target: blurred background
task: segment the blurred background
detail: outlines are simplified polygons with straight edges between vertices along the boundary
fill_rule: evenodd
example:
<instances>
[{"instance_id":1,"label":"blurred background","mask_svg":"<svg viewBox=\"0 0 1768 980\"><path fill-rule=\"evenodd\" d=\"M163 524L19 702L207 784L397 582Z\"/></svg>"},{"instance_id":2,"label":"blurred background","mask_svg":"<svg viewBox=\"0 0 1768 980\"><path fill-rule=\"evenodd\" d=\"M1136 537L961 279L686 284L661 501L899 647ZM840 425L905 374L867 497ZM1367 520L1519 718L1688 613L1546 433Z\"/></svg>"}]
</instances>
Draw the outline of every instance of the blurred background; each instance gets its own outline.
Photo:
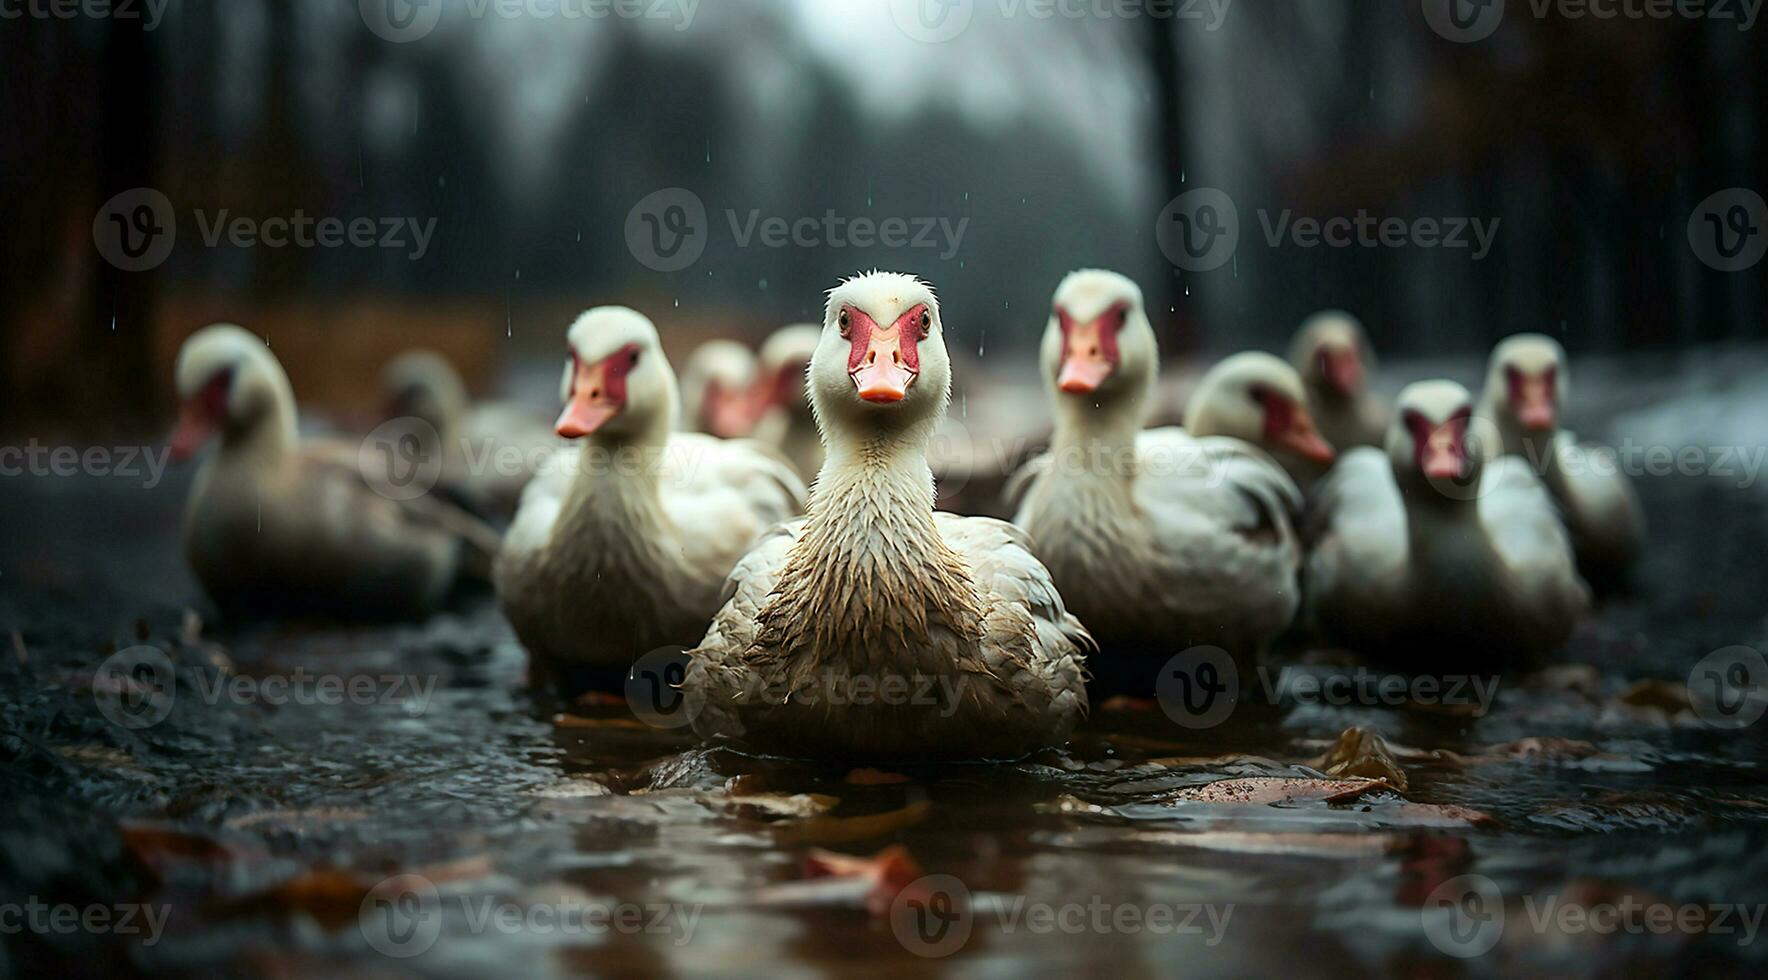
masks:
<instances>
[{"instance_id":1,"label":"blurred background","mask_svg":"<svg viewBox=\"0 0 1768 980\"><path fill-rule=\"evenodd\" d=\"M553 375L567 319L589 304L628 302L655 317L675 358L711 335L756 339L785 322L820 318L821 293L840 276L874 266L916 272L940 287L952 343L1000 372L1030 359L1057 278L1078 265L1112 266L1142 281L1169 356L1284 345L1299 320L1323 305L1356 311L1386 355L1477 355L1504 333L1537 329L1560 335L1574 354L1640 348L1669 352L1763 336L1764 265L1727 272L1703 262L1689 242L1690 218L1715 191L1768 187L1762 143L1768 52L1746 6L1701 17L1567 17L1514 0L1483 26L1455 26L1493 11L1457 0L1447 27L1435 0L1397 4L988 0L145 0L112 9L46 0L8 0L1 25L5 339L0 411L11 427L88 436L160 425L171 413L170 363L181 338L208 321L238 321L270 339L307 406L345 414L372 411L381 363L416 343L445 350L481 392ZM1281 218L1355 216L1471 219L1494 229L1489 248L1269 243L1265 227ZM1158 248L1154 227L1172 198L1198 186L1222 189L1239 207L1240 243L1228 264L1185 272ZM372 221L374 244L274 247L224 231L238 217L255 224L300 218ZM150 232L135 188L157 190L176 230L168 252L106 261L104 228ZM686 215L704 251L679 270L642 245ZM893 243L862 247L840 236L857 219L907 228ZM705 209L640 214L641 201L674 187ZM765 222L801 223L805 230L766 239Z\"/></svg>"}]
</instances>

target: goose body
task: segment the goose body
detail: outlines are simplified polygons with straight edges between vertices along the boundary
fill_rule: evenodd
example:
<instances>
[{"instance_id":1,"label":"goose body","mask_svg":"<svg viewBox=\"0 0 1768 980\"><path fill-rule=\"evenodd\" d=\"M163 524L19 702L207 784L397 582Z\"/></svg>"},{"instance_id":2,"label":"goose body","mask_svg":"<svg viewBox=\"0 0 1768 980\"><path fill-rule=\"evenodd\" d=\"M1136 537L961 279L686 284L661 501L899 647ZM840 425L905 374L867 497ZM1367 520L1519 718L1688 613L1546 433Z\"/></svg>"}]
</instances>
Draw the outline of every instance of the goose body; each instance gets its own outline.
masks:
<instances>
[{"instance_id":1,"label":"goose body","mask_svg":"<svg viewBox=\"0 0 1768 980\"><path fill-rule=\"evenodd\" d=\"M1174 427L1139 431L1156 370L1157 352L1136 285L1113 273L1085 271L1071 275L1059 288L1043 347L1043 372L1057 416L1052 452L1032 461L1009 481L1008 496L1019 501L1016 523L1027 531L1069 605L1100 641L1099 671L1107 658L1129 661L1151 687L1156 666L1189 646L1215 645L1232 653L1247 679L1256 656L1290 624L1297 607L1301 550L1293 524L1302 506L1299 490L1266 449L1287 446L1320 458L1331 451L1312 429L1296 373L1271 355L1243 354L1224 361L1204 376L1186 412L1191 431Z\"/></svg>"},{"instance_id":2,"label":"goose body","mask_svg":"<svg viewBox=\"0 0 1768 980\"><path fill-rule=\"evenodd\" d=\"M692 656L684 690L696 731L769 753L850 760L1000 759L1060 744L1085 715L1084 652L1091 642L1016 529L1000 521L934 513L934 481L926 459L927 444L949 401L950 375L937 302L930 288L910 276L875 273L847 281L832 291L810 371L810 395L829 446L805 518L774 530L741 560L727 584L724 604Z\"/></svg>"},{"instance_id":3,"label":"goose body","mask_svg":"<svg viewBox=\"0 0 1768 980\"><path fill-rule=\"evenodd\" d=\"M1365 447L1348 452L1317 488L1306 527L1312 549L1305 574L1310 618L1329 639L1393 666L1420 671L1483 670L1532 665L1565 642L1589 604L1588 590L1576 572L1570 544L1545 485L1519 460L1510 457L1482 460L1466 438L1472 402L1464 389L1450 381L1416 383L1402 392L1386 451Z\"/></svg>"},{"instance_id":4,"label":"goose body","mask_svg":"<svg viewBox=\"0 0 1768 980\"><path fill-rule=\"evenodd\" d=\"M792 464L805 480L813 479L822 466L823 446L806 390L806 372L821 335L821 327L807 324L784 327L769 337L760 349L760 388L761 416L754 432L754 438L773 447Z\"/></svg>"},{"instance_id":5,"label":"goose body","mask_svg":"<svg viewBox=\"0 0 1768 980\"><path fill-rule=\"evenodd\" d=\"M433 448L440 456L438 488L479 515L507 522L516 512L523 490L540 467L561 448L558 440L542 421L518 406L506 403L473 403L453 366L442 355L430 350L412 350L394 359L383 373L383 386L388 396L388 418L422 420L437 442Z\"/></svg>"},{"instance_id":6,"label":"goose body","mask_svg":"<svg viewBox=\"0 0 1768 980\"><path fill-rule=\"evenodd\" d=\"M571 356L561 390L567 404L558 426L559 435L582 441L528 485L496 563L496 586L506 615L540 672L573 687L572 674L580 668L622 668L656 647L693 644L717 608L722 584L734 564L765 529L800 512L804 489L788 468L754 444L674 431L675 381L649 319L625 308L599 308L583 314L569 330Z\"/></svg>"},{"instance_id":7,"label":"goose body","mask_svg":"<svg viewBox=\"0 0 1768 980\"><path fill-rule=\"evenodd\" d=\"M458 580L484 578L497 545L496 535L465 513L430 495L402 500L377 492L360 469L356 446L299 439L296 430L296 407L286 374L261 340L239 327L216 324L188 338L177 360L177 389L185 405L172 443L174 457L189 458L215 433L221 445L195 476L185 514L184 541L187 559L200 582L223 610L252 613L309 612L371 617L421 615L439 607Z\"/></svg>"},{"instance_id":8,"label":"goose body","mask_svg":"<svg viewBox=\"0 0 1768 980\"><path fill-rule=\"evenodd\" d=\"M1557 503L1574 546L1580 569L1592 581L1611 585L1625 578L1643 548L1645 525L1642 505L1627 475L1615 466L1597 464L1601 448L1579 443L1576 436L1559 428L1560 412L1568 382L1564 351L1558 342L1542 334L1520 334L1502 341L1493 351L1478 414L1493 425L1502 453L1518 458L1540 475Z\"/></svg>"}]
</instances>

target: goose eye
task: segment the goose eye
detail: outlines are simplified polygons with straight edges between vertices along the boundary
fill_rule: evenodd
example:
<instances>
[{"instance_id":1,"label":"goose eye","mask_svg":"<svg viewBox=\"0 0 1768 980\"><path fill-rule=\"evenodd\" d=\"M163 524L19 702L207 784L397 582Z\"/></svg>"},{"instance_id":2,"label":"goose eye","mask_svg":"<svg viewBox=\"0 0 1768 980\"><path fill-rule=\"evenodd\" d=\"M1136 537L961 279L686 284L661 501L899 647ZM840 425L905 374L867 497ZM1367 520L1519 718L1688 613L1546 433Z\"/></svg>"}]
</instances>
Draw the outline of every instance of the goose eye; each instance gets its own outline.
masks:
<instances>
[{"instance_id":1,"label":"goose eye","mask_svg":"<svg viewBox=\"0 0 1768 980\"><path fill-rule=\"evenodd\" d=\"M640 352L637 350L633 350L630 355L629 360L629 366L636 366L640 359Z\"/></svg>"},{"instance_id":2,"label":"goose eye","mask_svg":"<svg viewBox=\"0 0 1768 980\"><path fill-rule=\"evenodd\" d=\"M930 314L924 310L920 318L920 325L922 330L925 331L929 329L931 321Z\"/></svg>"},{"instance_id":3,"label":"goose eye","mask_svg":"<svg viewBox=\"0 0 1768 980\"><path fill-rule=\"evenodd\" d=\"M848 312L844 310L840 314L838 318L838 324L840 329L840 333L843 338L848 338L851 324L850 316Z\"/></svg>"}]
</instances>

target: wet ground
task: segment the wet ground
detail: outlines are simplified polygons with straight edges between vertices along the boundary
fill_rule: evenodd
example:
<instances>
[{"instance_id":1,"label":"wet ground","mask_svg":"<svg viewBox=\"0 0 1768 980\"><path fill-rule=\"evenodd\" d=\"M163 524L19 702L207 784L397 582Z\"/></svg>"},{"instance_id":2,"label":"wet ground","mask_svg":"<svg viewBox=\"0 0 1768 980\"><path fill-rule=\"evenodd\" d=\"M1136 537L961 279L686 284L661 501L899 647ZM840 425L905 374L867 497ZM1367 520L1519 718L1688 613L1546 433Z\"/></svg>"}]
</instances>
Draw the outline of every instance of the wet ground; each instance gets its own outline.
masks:
<instances>
[{"instance_id":1,"label":"wet ground","mask_svg":"<svg viewBox=\"0 0 1768 980\"><path fill-rule=\"evenodd\" d=\"M1149 701L1108 701L1068 749L1010 765L857 772L746 758L638 720L616 696L561 706L528 693L524 655L485 599L423 625L359 628L305 622L257 627L211 622L174 545L183 488L176 475L151 491L118 479L7 480L0 523L0 807L0 973L405 974L928 972L1009 976L1096 970L1104 975L1761 973L1768 939L1756 940L1768 894L1768 720L1731 732L1702 722L1681 685L1707 652L1768 641L1768 489L1721 477L1643 478L1654 543L1633 593L1610 601L1542 674L1503 678L1488 709L1427 698L1334 706L1288 688L1275 705L1244 704L1217 728L1185 729ZM108 656L144 646L173 666L170 700L92 683ZM1284 661L1312 677L1353 676L1333 659L1297 649ZM830 855L882 858L850 868Z\"/></svg>"}]
</instances>

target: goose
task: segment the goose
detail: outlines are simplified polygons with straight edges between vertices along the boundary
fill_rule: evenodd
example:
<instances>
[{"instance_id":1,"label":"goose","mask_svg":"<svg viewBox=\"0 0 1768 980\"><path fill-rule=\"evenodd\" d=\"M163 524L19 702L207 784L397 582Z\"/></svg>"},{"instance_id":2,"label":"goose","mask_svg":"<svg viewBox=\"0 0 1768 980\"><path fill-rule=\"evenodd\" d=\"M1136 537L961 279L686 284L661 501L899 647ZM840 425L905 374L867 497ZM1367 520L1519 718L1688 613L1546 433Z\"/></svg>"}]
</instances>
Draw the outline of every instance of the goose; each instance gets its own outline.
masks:
<instances>
[{"instance_id":1,"label":"goose","mask_svg":"<svg viewBox=\"0 0 1768 980\"><path fill-rule=\"evenodd\" d=\"M1524 333L1500 341L1491 356L1478 414L1493 425L1502 452L1523 458L1541 475L1557 503L1570 534L1581 570L1588 579L1611 586L1623 578L1640 553L1646 529L1640 500L1626 475L1614 466L1595 465L1591 455L1602 450L1579 443L1574 435L1559 428L1560 413L1568 383L1564 348L1547 335Z\"/></svg>"},{"instance_id":2,"label":"goose","mask_svg":"<svg viewBox=\"0 0 1768 980\"><path fill-rule=\"evenodd\" d=\"M1364 326L1358 318L1342 310L1322 310L1305 320L1295 335L1290 350L1290 363L1300 374L1307 390L1309 407L1323 437L1340 450L1361 446L1380 446L1385 438L1391 412L1388 405L1368 391L1367 382L1375 367L1375 357ZM1309 482L1324 473L1323 466L1279 457L1292 472Z\"/></svg>"},{"instance_id":3,"label":"goose","mask_svg":"<svg viewBox=\"0 0 1768 980\"><path fill-rule=\"evenodd\" d=\"M1547 489L1523 461L1509 455L1487 459L1468 429L1474 424L1472 398L1462 385L1441 380L1416 383L1401 391L1384 450L1366 446L1349 451L1318 486L1304 530L1312 546L1305 572L1308 617L1329 639L1385 663L1418 671L1479 671L1533 665L1565 642L1589 604L1589 592L1576 572L1570 544Z\"/></svg>"},{"instance_id":4,"label":"goose","mask_svg":"<svg viewBox=\"0 0 1768 980\"><path fill-rule=\"evenodd\" d=\"M559 441L543 423L518 406L506 403L473 404L457 371L443 355L428 349L404 351L383 370L382 386L387 402L387 419L420 419L434 434L441 459L439 488L478 515L506 521L513 516L523 489L541 464L559 449Z\"/></svg>"},{"instance_id":5,"label":"goose","mask_svg":"<svg viewBox=\"0 0 1768 980\"><path fill-rule=\"evenodd\" d=\"M723 580L757 537L769 527L801 512L805 490L794 473L756 444L676 431L677 384L651 320L625 307L599 307L583 313L567 331L569 355L560 385L564 407L555 431L581 444L530 482L495 564L495 582L505 615L531 656L536 680L549 678L564 692L603 683L651 649L694 644L718 608Z\"/></svg>"},{"instance_id":6,"label":"goose","mask_svg":"<svg viewBox=\"0 0 1768 980\"><path fill-rule=\"evenodd\" d=\"M1228 650L1245 681L1259 652L1289 625L1298 604L1296 583L1301 553L1293 525L1302 501L1295 484L1268 454L1280 448L1324 462L1333 452L1313 428L1298 374L1272 354L1248 353L1225 359L1202 378L1186 409L1187 428L1141 429L1158 370L1157 345L1139 286L1113 271L1081 270L1066 277L1057 289L1041 346L1041 371L1056 416L1052 450L1028 463L1008 481L1008 499L1018 505L1015 523L1026 530L1070 607L1101 642L1094 670L1110 686L1151 686L1157 661L1190 646L1210 644Z\"/></svg>"},{"instance_id":7,"label":"goose","mask_svg":"<svg viewBox=\"0 0 1768 980\"><path fill-rule=\"evenodd\" d=\"M190 490L182 533L187 559L198 580L224 612L262 613L309 612L378 618L425 614L441 606L456 582L485 579L498 544L495 534L465 513L428 494L401 500L375 490L354 446L303 440L297 434L297 408L287 374L263 341L239 326L218 323L195 332L182 345L175 367L175 388L183 406L169 447L173 459L188 460L218 435L219 449L201 465Z\"/></svg>"},{"instance_id":8,"label":"goose","mask_svg":"<svg viewBox=\"0 0 1768 980\"><path fill-rule=\"evenodd\" d=\"M753 391L756 385L758 368L756 356L744 344L726 339L716 339L700 344L689 357L681 376L682 418L687 430L706 433L719 438L738 438L749 434L755 423Z\"/></svg>"},{"instance_id":9,"label":"goose","mask_svg":"<svg viewBox=\"0 0 1768 980\"><path fill-rule=\"evenodd\" d=\"M793 465L805 480L813 479L821 467L823 456L821 438L806 390L806 371L821 337L821 327L814 324L785 326L773 334L760 347L760 375L758 393L761 416L754 433L755 438L772 446Z\"/></svg>"},{"instance_id":10,"label":"goose","mask_svg":"<svg viewBox=\"0 0 1768 980\"><path fill-rule=\"evenodd\" d=\"M948 404L952 379L938 301L931 287L911 275L875 272L845 280L831 290L808 377L809 394L828 449L805 518L775 529L739 562L726 587L724 605L691 656L683 691L696 732L756 751L796 757L897 761L1019 758L1041 748L1060 745L1086 714L1084 651L1092 644L1018 530L999 520L934 512L935 484L925 453Z\"/></svg>"}]
</instances>

